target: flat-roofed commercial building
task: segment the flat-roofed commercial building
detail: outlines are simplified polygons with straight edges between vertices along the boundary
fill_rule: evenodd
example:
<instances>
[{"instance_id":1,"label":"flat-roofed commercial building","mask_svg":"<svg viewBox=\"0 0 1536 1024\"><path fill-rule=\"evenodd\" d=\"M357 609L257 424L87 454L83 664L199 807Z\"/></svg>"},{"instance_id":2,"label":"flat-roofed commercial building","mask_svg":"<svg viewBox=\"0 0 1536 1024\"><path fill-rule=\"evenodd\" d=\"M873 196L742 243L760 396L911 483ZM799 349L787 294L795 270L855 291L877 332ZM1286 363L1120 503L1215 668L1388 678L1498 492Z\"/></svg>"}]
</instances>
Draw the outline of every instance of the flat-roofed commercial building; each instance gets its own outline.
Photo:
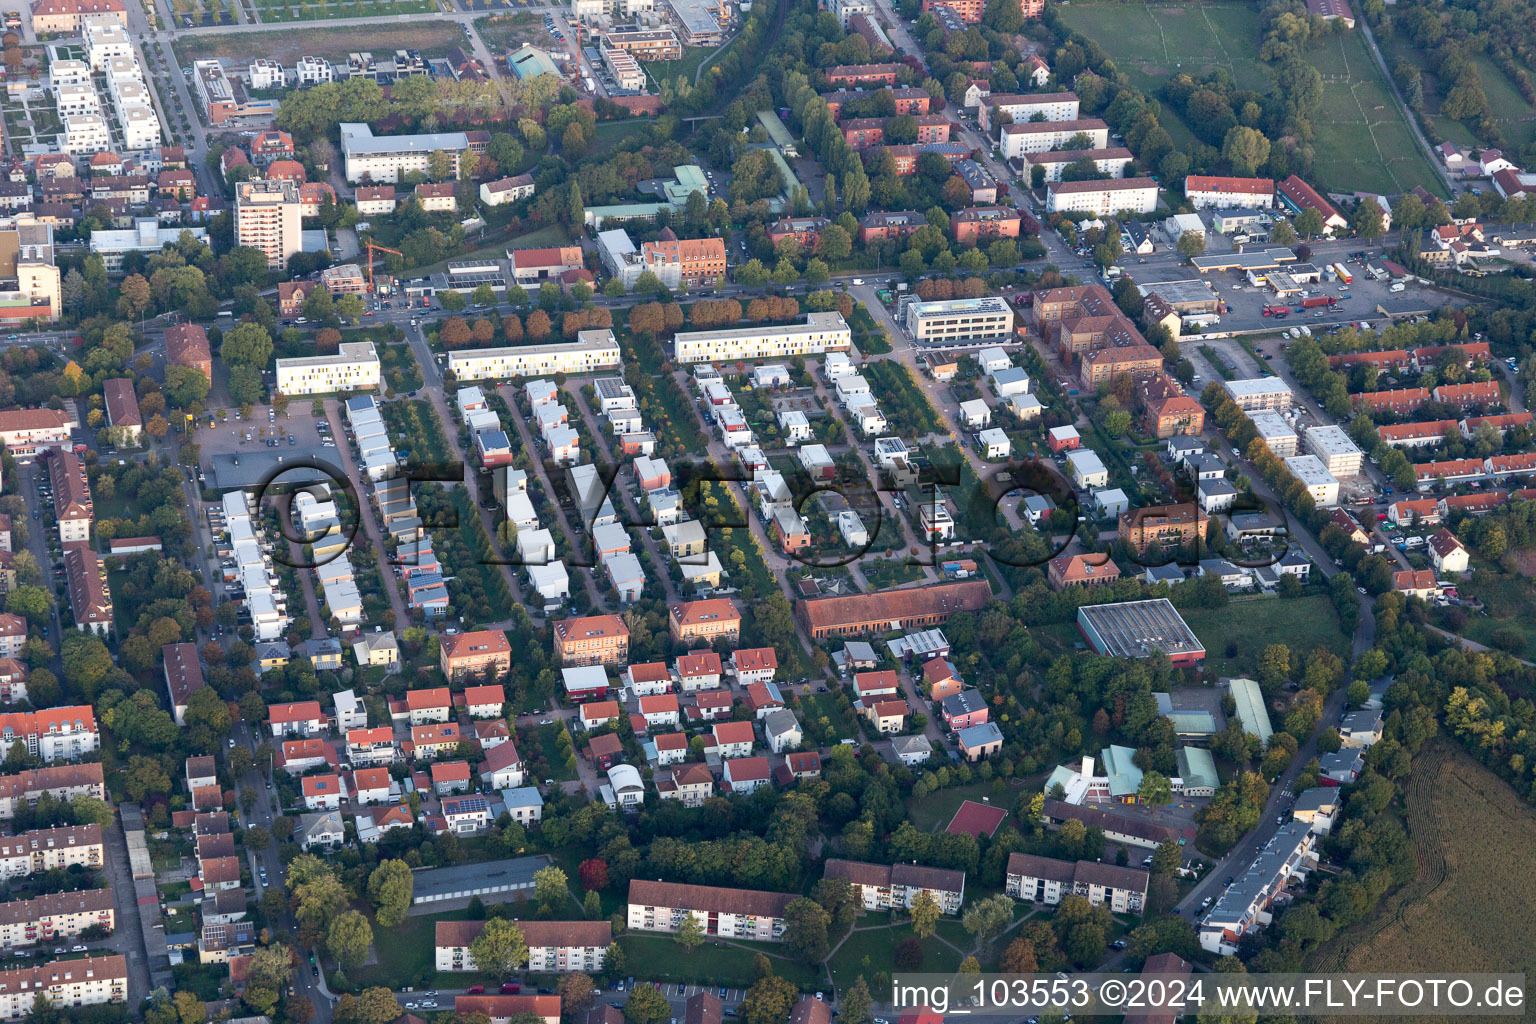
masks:
<instances>
[{"instance_id":1,"label":"flat-roofed commercial building","mask_svg":"<svg viewBox=\"0 0 1536 1024\"><path fill-rule=\"evenodd\" d=\"M1174 665L1182 666L1199 664L1205 657L1205 648L1169 600L1163 598L1079 607L1078 627L1099 654L1130 658L1145 658L1160 650L1167 654Z\"/></svg>"},{"instance_id":2,"label":"flat-roofed commercial building","mask_svg":"<svg viewBox=\"0 0 1536 1024\"><path fill-rule=\"evenodd\" d=\"M1316 504L1321 507L1333 507L1339 503L1339 481L1319 458L1313 455L1298 455L1283 460L1286 467L1307 489Z\"/></svg>"},{"instance_id":3,"label":"flat-roofed commercial building","mask_svg":"<svg viewBox=\"0 0 1536 1024\"><path fill-rule=\"evenodd\" d=\"M680 363L708 363L815 355L831 351L848 351L851 346L851 330L839 312L809 313L805 324L679 333L674 338L674 359Z\"/></svg>"},{"instance_id":4,"label":"flat-roofed commercial building","mask_svg":"<svg viewBox=\"0 0 1536 1024\"><path fill-rule=\"evenodd\" d=\"M949 344L988 341L1011 337L1014 329L1014 312L1007 302L998 296L968 299L912 302L907 305L904 323L914 342L941 346Z\"/></svg>"},{"instance_id":5,"label":"flat-roofed commercial building","mask_svg":"<svg viewBox=\"0 0 1536 1024\"><path fill-rule=\"evenodd\" d=\"M1223 381L1219 385L1231 401L1246 412L1258 410L1269 410L1283 412L1292 408L1293 396L1290 387L1280 377L1269 377Z\"/></svg>"},{"instance_id":6,"label":"flat-roofed commercial building","mask_svg":"<svg viewBox=\"0 0 1536 1024\"><path fill-rule=\"evenodd\" d=\"M1335 425L1320 425L1307 428L1305 432L1305 443L1308 450L1319 459L1330 473L1339 478L1355 477L1363 470L1364 454L1343 428Z\"/></svg>"},{"instance_id":7,"label":"flat-roofed commercial building","mask_svg":"<svg viewBox=\"0 0 1536 1024\"><path fill-rule=\"evenodd\" d=\"M559 343L449 352L448 367L458 381L546 376L562 373L572 375L615 369L621 365L620 349L613 332L607 328L579 331L575 343Z\"/></svg>"},{"instance_id":8,"label":"flat-roofed commercial building","mask_svg":"<svg viewBox=\"0 0 1536 1024\"><path fill-rule=\"evenodd\" d=\"M325 394L377 388L381 380L381 365L372 341L342 343L336 355L276 360L276 390L285 395Z\"/></svg>"}]
</instances>

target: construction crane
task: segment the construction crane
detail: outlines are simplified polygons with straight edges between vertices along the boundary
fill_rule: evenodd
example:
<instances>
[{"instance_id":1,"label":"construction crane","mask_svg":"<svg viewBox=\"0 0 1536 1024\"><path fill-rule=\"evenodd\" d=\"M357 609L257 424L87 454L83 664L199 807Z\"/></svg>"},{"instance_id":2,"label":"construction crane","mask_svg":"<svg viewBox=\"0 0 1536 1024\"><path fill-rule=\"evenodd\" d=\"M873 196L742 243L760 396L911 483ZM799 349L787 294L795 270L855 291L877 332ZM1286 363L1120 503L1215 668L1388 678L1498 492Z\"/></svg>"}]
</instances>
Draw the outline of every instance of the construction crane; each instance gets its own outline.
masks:
<instances>
[{"instance_id":1,"label":"construction crane","mask_svg":"<svg viewBox=\"0 0 1536 1024\"><path fill-rule=\"evenodd\" d=\"M403 256L402 252L378 245L369 240L364 243L368 254L368 293L376 294L374 287L373 266L373 256L375 251L379 251Z\"/></svg>"}]
</instances>

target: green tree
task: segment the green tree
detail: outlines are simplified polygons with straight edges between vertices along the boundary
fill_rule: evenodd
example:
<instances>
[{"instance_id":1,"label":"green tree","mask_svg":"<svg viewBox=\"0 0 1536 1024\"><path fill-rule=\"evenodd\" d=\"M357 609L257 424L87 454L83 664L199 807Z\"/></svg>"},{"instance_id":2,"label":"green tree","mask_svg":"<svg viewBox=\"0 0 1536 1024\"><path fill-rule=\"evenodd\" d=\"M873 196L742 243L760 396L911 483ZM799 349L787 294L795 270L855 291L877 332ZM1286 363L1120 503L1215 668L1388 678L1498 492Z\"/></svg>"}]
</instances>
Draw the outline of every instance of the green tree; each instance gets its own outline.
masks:
<instances>
[{"instance_id":1,"label":"green tree","mask_svg":"<svg viewBox=\"0 0 1536 1024\"><path fill-rule=\"evenodd\" d=\"M1379 240L1385 234L1385 218L1380 206L1372 198L1365 198L1357 206L1351 217L1351 227L1357 236L1371 242Z\"/></svg>"},{"instance_id":2,"label":"green tree","mask_svg":"<svg viewBox=\"0 0 1536 1024\"><path fill-rule=\"evenodd\" d=\"M562 910L571 899L568 878L564 871L553 864L537 871L534 875L534 894L536 903L548 906L556 910Z\"/></svg>"},{"instance_id":3,"label":"green tree","mask_svg":"<svg viewBox=\"0 0 1536 1024\"><path fill-rule=\"evenodd\" d=\"M675 941L689 953L694 952L705 941L705 933L703 927L694 915L690 913L681 920L675 933Z\"/></svg>"},{"instance_id":4,"label":"green tree","mask_svg":"<svg viewBox=\"0 0 1536 1024\"><path fill-rule=\"evenodd\" d=\"M232 366L245 366L264 371L273 355L273 342L267 330L258 323L247 321L236 325L223 334L219 352L221 360Z\"/></svg>"},{"instance_id":5,"label":"green tree","mask_svg":"<svg viewBox=\"0 0 1536 1024\"><path fill-rule=\"evenodd\" d=\"M1142 780L1138 788L1138 801L1144 805L1153 806L1162 806L1171 802L1173 795L1168 777L1154 770L1149 770L1143 773Z\"/></svg>"},{"instance_id":6,"label":"green tree","mask_svg":"<svg viewBox=\"0 0 1536 1024\"><path fill-rule=\"evenodd\" d=\"M671 1017L672 1012L670 1003L654 983L638 983L627 998L623 1011L626 1020L633 1024L656 1024Z\"/></svg>"},{"instance_id":7,"label":"green tree","mask_svg":"<svg viewBox=\"0 0 1536 1024\"><path fill-rule=\"evenodd\" d=\"M830 915L820 904L810 899L800 898L791 902L785 909L785 930L783 938L786 945L808 964L820 963L829 953L828 929L830 924Z\"/></svg>"},{"instance_id":8,"label":"green tree","mask_svg":"<svg viewBox=\"0 0 1536 1024\"><path fill-rule=\"evenodd\" d=\"M365 917L356 910L346 910L331 920L326 935L326 948L344 970L353 970L361 966L366 961L373 939L372 929Z\"/></svg>"},{"instance_id":9,"label":"green tree","mask_svg":"<svg viewBox=\"0 0 1536 1024\"><path fill-rule=\"evenodd\" d=\"M843 1024L869 1024L872 1020L872 1001L870 992L864 977L860 974L842 996L840 1007L840 1019Z\"/></svg>"},{"instance_id":10,"label":"green tree","mask_svg":"<svg viewBox=\"0 0 1536 1024\"><path fill-rule=\"evenodd\" d=\"M1303 237L1310 238L1322 233L1325 226L1322 214L1316 209L1308 208L1297 215L1294 221L1295 230Z\"/></svg>"},{"instance_id":11,"label":"green tree","mask_svg":"<svg viewBox=\"0 0 1536 1024\"><path fill-rule=\"evenodd\" d=\"M914 933L920 938L927 938L934 934L942 910L930 892L924 889L913 899L909 909Z\"/></svg>"},{"instance_id":12,"label":"green tree","mask_svg":"<svg viewBox=\"0 0 1536 1024\"><path fill-rule=\"evenodd\" d=\"M1180 235L1175 247L1179 253L1187 258L1192 258L1204 253L1206 246L1206 240L1203 232L1191 231L1186 231Z\"/></svg>"},{"instance_id":13,"label":"green tree","mask_svg":"<svg viewBox=\"0 0 1536 1024\"><path fill-rule=\"evenodd\" d=\"M368 882L368 894L376 909L376 919L380 926L388 928L396 927L405 920L413 897L414 877L408 865L401 859L384 860L370 875Z\"/></svg>"},{"instance_id":14,"label":"green tree","mask_svg":"<svg viewBox=\"0 0 1536 1024\"><path fill-rule=\"evenodd\" d=\"M773 974L761 978L749 988L739 1008L743 1024L784 1024L799 994L795 985Z\"/></svg>"},{"instance_id":15,"label":"green tree","mask_svg":"<svg viewBox=\"0 0 1536 1024\"><path fill-rule=\"evenodd\" d=\"M1269 159L1271 141L1261 132L1253 128L1239 125L1229 129L1223 142L1222 156L1232 167L1234 174L1238 176L1250 176Z\"/></svg>"},{"instance_id":16,"label":"green tree","mask_svg":"<svg viewBox=\"0 0 1536 1024\"><path fill-rule=\"evenodd\" d=\"M507 977L520 968L528 957L528 946L522 930L512 921L502 918L492 918L487 920L480 934L471 941L469 949L471 959L479 971L499 977Z\"/></svg>"}]
</instances>

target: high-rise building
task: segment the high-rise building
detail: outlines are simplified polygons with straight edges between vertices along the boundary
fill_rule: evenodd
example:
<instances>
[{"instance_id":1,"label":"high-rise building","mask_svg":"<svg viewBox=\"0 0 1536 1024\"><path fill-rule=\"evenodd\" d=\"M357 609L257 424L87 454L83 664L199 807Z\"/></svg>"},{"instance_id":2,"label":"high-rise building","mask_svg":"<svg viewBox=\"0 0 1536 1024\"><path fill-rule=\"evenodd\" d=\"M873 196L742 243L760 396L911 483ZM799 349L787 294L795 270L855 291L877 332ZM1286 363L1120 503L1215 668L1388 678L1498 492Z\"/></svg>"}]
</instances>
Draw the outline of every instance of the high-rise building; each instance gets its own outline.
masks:
<instances>
[{"instance_id":1,"label":"high-rise building","mask_svg":"<svg viewBox=\"0 0 1536 1024\"><path fill-rule=\"evenodd\" d=\"M301 251L302 218L299 185L290 181L258 179L243 182L238 186L235 213L235 240L237 246L247 246L261 250L267 257L269 267L283 268L292 255Z\"/></svg>"}]
</instances>

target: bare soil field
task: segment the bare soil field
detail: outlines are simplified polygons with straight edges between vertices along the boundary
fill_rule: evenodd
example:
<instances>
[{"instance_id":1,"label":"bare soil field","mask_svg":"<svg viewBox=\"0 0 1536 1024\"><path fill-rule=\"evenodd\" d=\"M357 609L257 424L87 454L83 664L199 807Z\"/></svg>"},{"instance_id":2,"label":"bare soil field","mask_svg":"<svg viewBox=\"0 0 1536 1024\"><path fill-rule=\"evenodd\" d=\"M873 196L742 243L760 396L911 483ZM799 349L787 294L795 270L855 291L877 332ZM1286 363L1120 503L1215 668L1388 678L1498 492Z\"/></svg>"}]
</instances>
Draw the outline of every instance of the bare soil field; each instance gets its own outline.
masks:
<instances>
[{"instance_id":1,"label":"bare soil field","mask_svg":"<svg viewBox=\"0 0 1536 1024\"><path fill-rule=\"evenodd\" d=\"M301 56L312 55L344 63L349 52L360 51L388 54L397 49L420 49L425 57L441 56L467 39L459 23L445 20L441 22L413 22L409 24L290 29L222 35L182 36L174 45L182 64L188 64L194 59L226 58L244 59L257 52L286 65L293 65Z\"/></svg>"}]
</instances>

